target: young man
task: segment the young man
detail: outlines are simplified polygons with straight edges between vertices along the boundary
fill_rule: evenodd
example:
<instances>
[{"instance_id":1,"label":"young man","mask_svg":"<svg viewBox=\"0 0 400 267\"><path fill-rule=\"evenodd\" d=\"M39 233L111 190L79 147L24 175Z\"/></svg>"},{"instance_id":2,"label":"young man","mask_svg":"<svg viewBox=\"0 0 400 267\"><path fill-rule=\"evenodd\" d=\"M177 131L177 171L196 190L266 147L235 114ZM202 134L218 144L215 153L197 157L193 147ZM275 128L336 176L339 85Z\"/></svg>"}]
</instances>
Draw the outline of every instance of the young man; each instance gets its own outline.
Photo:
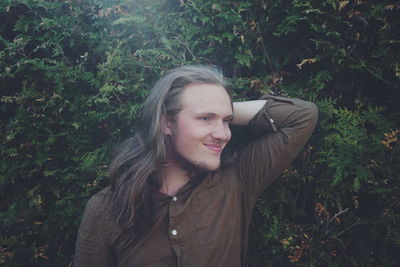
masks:
<instances>
[{"instance_id":1,"label":"young man","mask_svg":"<svg viewBox=\"0 0 400 267\"><path fill-rule=\"evenodd\" d=\"M317 122L317 107L313 104L302 100L268 96L262 100L233 103L222 77L209 68L202 66L185 66L173 70L157 82L145 103L140 130L127 142L110 167L111 185L92 197L86 207L79 231L74 262L77 267L127 266L241 266L245 264L249 224L256 200L266 188L293 160L310 136ZM248 140L236 150L236 157L231 150L224 150L231 137L230 124L247 126Z\"/></svg>"}]
</instances>

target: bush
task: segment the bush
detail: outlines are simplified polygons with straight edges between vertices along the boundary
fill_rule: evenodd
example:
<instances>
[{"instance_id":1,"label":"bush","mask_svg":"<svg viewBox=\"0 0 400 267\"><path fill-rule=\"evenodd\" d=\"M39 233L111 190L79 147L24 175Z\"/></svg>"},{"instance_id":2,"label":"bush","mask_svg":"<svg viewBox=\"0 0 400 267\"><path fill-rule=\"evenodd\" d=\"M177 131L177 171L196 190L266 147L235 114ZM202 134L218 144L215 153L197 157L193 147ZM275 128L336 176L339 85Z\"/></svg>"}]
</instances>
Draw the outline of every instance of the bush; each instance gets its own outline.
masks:
<instances>
[{"instance_id":1,"label":"bush","mask_svg":"<svg viewBox=\"0 0 400 267\"><path fill-rule=\"evenodd\" d=\"M268 1L255 0L237 1L208 0L154 1L65 0L49 1L4 0L0 4L0 65L1 112L0 215L1 221L0 262L8 266L66 266L71 263L77 230L86 200L108 183L107 170L114 146L134 133L142 104L153 82L168 69L183 64L217 64L232 81L235 99L254 99L265 93L283 94L315 101L320 109L320 122L310 142L292 165L258 202L252 227L248 262L250 266L321 266L398 266L400 245L400 168L399 127L400 29L400 5L394 1L338 1L290 0Z\"/></svg>"}]
</instances>

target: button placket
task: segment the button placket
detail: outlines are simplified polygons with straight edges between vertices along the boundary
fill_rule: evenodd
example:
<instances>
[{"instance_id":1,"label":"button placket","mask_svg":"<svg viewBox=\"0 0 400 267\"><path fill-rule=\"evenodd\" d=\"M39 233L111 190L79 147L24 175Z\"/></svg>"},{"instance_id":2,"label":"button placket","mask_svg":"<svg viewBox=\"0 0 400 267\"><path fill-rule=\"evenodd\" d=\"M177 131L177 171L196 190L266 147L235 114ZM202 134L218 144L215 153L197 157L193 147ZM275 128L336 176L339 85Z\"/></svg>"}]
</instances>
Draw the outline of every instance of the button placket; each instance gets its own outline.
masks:
<instances>
[{"instance_id":1,"label":"button placket","mask_svg":"<svg viewBox=\"0 0 400 267\"><path fill-rule=\"evenodd\" d=\"M171 232L172 235L175 236L176 236L178 232L177 231L176 229L173 229Z\"/></svg>"},{"instance_id":2,"label":"button placket","mask_svg":"<svg viewBox=\"0 0 400 267\"><path fill-rule=\"evenodd\" d=\"M180 208L180 203L176 201L178 200L177 196L173 196L171 199L169 207L169 214L170 228L169 233L170 231L170 235L175 241L179 240L178 232L179 230L179 215L178 215Z\"/></svg>"}]
</instances>

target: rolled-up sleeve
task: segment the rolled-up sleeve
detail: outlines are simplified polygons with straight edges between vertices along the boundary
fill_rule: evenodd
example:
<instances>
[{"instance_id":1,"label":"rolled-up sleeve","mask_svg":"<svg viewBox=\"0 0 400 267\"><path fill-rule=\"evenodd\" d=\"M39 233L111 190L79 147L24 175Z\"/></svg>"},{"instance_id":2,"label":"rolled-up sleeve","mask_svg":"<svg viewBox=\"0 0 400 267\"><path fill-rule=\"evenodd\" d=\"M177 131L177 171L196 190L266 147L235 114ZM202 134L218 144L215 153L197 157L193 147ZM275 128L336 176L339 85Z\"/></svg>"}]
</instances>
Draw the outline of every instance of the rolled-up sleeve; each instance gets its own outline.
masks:
<instances>
[{"instance_id":1,"label":"rolled-up sleeve","mask_svg":"<svg viewBox=\"0 0 400 267\"><path fill-rule=\"evenodd\" d=\"M318 117L318 109L314 103L292 98L281 97L265 96L266 103L260 111L253 117L248 126L248 133L251 138L250 143L244 147L240 153L240 158L237 166L237 170L241 181L254 201L289 165L298 154L309 138L315 128Z\"/></svg>"}]
</instances>

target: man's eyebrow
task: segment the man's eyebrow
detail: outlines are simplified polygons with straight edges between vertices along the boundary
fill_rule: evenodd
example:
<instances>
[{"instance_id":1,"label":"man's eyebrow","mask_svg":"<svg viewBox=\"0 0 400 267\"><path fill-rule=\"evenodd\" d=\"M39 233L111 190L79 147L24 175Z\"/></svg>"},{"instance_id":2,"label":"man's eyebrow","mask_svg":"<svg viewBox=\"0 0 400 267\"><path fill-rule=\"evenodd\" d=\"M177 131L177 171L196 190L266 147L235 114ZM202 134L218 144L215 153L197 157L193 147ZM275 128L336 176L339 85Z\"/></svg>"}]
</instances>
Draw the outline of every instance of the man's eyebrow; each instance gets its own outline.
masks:
<instances>
[{"instance_id":1,"label":"man's eyebrow","mask_svg":"<svg viewBox=\"0 0 400 267\"><path fill-rule=\"evenodd\" d=\"M195 115L200 116L213 116L213 117L217 116L217 114L212 112L199 112L199 113ZM233 119L233 114L229 114L229 115L223 117L229 119Z\"/></svg>"}]
</instances>

